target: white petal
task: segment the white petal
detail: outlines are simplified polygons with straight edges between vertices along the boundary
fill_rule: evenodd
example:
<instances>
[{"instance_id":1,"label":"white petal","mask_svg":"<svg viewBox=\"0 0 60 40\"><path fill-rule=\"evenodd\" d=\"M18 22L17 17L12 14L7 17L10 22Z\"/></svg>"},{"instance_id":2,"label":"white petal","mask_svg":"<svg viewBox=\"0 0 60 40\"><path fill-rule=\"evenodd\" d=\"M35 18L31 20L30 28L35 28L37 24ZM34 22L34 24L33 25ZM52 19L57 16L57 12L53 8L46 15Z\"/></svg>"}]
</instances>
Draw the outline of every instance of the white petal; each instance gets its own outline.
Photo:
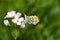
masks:
<instances>
[{"instance_id":1,"label":"white petal","mask_svg":"<svg viewBox=\"0 0 60 40\"><path fill-rule=\"evenodd\" d=\"M6 14L8 15L13 15L14 16L15 15L15 11L11 11Z\"/></svg>"},{"instance_id":2,"label":"white petal","mask_svg":"<svg viewBox=\"0 0 60 40\"><path fill-rule=\"evenodd\" d=\"M24 19L22 16L19 20L19 21L23 21Z\"/></svg>"},{"instance_id":3,"label":"white petal","mask_svg":"<svg viewBox=\"0 0 60 40\"><path fill-rule=\"evenodd\" d=\"M26 16L28 15L24 14L25 19L28 17Z\"/></svg>"},{"instance_id":4,"label":"white petal","mask_svg":"<svg viewBox=\"0 0 60 40\"><path fill-rule=\"evenodd\" d=\"M14 23L17 23L17 20L16 19L12 19L13 24Z\"/></svg>"},{"instance_id":5,"label":"white petal","mask_svg":"<svg viewBox=\"0 0 60 40\"><path fill-rule=\"evenodd\" d=\"M17 22L17 25L21 25L21 22Z\"/></svg>"},{"instance_id":6,"label":"white petal","mask_svg":"<svg viewBox=\"0 0 60 40\"><path fill-rule=\"evenodd\" d=\"M19 18L21 15L21 13L17 12L19 13L15 14L14 18L16 19L20 19Z\"/></svg>"},{"instance_id":7,"label":"white petal","mask_svg":"<svg viewBox=\"0 0 60 40\"><path fill-rule=\"evenodd\" d=\"M9 25L9 21L8 20L4 20L4 23L7 27Z\"/></svg>"},{"instance_id":8,"label":"white petal","mask_svg":"<svg viewBox=\"0 0 60 40\"><path fill-rule=\"evenodd\" d=\"M21 24L21 28L25 28L25 23L23 21Z\"/></svg>"},{"instance_id":9,"label":"white petal","mask_svg":"<svg viewBox=\"0 0 60 40\"><path fill-rule=\"evenodd\" d=\"M17 15L20 16L21 16L21 13L17 12Z\"/></svg>"},{"instance_id":10,"label":"white petal","mask_svg":"<svg viewBox=\"0 0 60 40\"><path fill-rule=\"evenodd\" d=\"M12 11L8 12L6 16L3 18L10 18L14 17L15 13L15 11Z\"/></svg>"}]
</instances>

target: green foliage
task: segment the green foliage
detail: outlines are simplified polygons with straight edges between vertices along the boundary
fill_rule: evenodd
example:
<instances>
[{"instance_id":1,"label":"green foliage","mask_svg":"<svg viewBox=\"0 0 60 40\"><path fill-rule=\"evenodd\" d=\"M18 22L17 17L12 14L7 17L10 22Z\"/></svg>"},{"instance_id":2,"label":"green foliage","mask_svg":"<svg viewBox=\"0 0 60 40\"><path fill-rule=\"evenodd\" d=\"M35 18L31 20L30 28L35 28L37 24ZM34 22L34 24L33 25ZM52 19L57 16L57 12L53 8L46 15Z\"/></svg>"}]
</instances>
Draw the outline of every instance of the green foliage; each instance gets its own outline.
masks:
<instances>
[{"instance_id":1,"label":"green foliage","mask_svg":"<svg viewBox=\"0 0 60 40\"><path fill-rule=\"evenodd\" d=\"M60 40L60 0L0 0L0 40ZM3 23L4 17L8 11L10 11L13 10L21 12L23 14L32 15L36 15L40 18L40 22L36 25L28 25L28 23L24 29L23 27L23 29L18 26L12 24L11 26L5 26Z\"/></svg>"}]
</instances>

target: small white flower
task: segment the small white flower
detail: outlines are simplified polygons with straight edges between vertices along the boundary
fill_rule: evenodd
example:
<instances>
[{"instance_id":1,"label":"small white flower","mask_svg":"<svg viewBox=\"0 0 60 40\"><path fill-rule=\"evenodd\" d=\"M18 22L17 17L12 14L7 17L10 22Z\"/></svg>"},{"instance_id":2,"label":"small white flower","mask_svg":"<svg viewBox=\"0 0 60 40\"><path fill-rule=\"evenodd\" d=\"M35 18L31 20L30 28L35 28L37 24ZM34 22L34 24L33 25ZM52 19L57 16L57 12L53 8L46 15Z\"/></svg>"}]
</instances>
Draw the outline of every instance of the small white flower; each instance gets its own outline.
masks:
<instances>
[{"instance_id":1,"label":"small white flower","mask_svg":"<svg viewBox=\"0 0 60 40\"><path fill-rule=\"evenodd\" d=\"M22 17L18 19L20 20L18 21L23 21L25 19Z\"/></svg>"},{"instance_id":2,"label":"small white flower","mask_svg":"<svg viewBox=\"0 0 60 40\"><path fill-rule=\"evenodd\" d=\"M4 20L4 24L7 26L10 25L8 20Z\"/></svg>"},{"instance_id":3,"label":"small white flower","mask_svg":"<svg viewBox=\"0 0 60 40\"><path fill-rule=\"evenodd\" d=\"M21 28L25 28L25 22L22 22L21 24Z\"/></svg>"},{"instance_id":4,"label":"small white flower","mask_svg":"<svg viewBox=\"0 0 60 40\"><path fill-rule=\"evenodd\" d=\"M16 19L12 19L12 22L18 25L21 25L21 21L20 21Z\"/></svg>"},{"instance_id":5,"label":"small white flower","mask_svg":"<svg viewBox=\"0 0 60 40\"><path fill-rule=\"evenodd\" d=\"M6 16L3 18L10 18L14 17L15 13L15 11L12 11L8 12Z\"/></svg>"},{"instance_id":6,"label":"small white flower","mask_svg":"<svg viewBox=\"0 0 60 40\"><path fill-rule=\"evenodd\" d=\"M17 13L14 15L14 19L12 19L12 22L18 24L19 22L19 17L21 17L21 13L17 12L19 13Z\"/></svg>"},{"instance_id":7,"label":"small white flower","mask_svg":"<svg viewBox=\"0 0 60 40\"><path fill-rule=\"evenodd\" d=\"M21 22L24 21L24 18L22 17L18 19L12 19L12 22L18 24L16 25L21 25Z\"/></svg>"},{"instance_id":8,"label":"small white flower","mask_svg":"<svg viewBox=\"0 0 60 40\"><path fill-rule=\"evenodd\" d=\"M21 24L24 20L24 18L22 17L18 19L17 25L21 25Z\"/></svg>"},{"instance_id":9,"label":"small white flower","mask_svg":"<svg viewBox=\"0 0 60 40\"><path fill-rule=\"evenodd\" d=\"M20 16L21 18L21 13L17 12L14 17L15 19L19 19Z\"/></svg>"},{"instance_id":10,"label":"small white flower","mask_svg":"<svg viewBox=\"0 0 60 40\"><path fill-rule=\"evenodd\" d=\"M14 23L17 23L18 19L12 19L13 24Z\"/></svg>"}]
</instances>

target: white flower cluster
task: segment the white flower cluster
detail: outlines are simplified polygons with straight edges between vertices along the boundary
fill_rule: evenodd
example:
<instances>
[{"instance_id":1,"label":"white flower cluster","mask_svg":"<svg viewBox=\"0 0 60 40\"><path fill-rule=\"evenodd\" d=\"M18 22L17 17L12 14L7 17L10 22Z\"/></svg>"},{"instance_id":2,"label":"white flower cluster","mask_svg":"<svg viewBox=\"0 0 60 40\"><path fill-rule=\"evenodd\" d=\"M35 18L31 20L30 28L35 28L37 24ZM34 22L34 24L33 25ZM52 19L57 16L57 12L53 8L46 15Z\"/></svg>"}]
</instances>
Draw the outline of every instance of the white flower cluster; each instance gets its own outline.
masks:
<instances>
[{"instance_id":1,"label":"white flower cluster","mask_svg":"<svg viewBox=\"0 0 60 40\"><path fill-rule=\"evenodd\" d=\"M21 28L24 28L25 26L25 24L28 24L26 23L35 25L39 22L39 18L36 16L30 16L24 15L24 17L20 16L23 15L19 12L16 13L15 11L11 11L9 12L8 12L6 16L5 15L4 19L8 18L12 18L12 22L16 24L17 25L21 26ZM7 26L11 25L10 24L8 20L4 20L4 24Z\"/></svg>"}]
</instances>

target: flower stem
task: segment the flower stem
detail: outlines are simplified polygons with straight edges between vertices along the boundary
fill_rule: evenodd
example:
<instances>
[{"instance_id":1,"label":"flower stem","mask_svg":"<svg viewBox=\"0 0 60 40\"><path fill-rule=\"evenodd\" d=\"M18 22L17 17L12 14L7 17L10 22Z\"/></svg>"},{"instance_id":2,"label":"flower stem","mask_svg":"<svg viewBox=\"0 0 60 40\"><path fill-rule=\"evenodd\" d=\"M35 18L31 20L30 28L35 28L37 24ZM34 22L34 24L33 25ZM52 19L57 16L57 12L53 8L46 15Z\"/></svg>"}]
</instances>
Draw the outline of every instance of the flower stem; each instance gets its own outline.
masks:
<instances>
[{"instance_id":1,"label":"flower stem","mask_svg":"<svg viewBox=\"0 0 60 40\"><path fill-rule=\"evenodd\" d=\"M17 39L16 37L15 40Z\"/></svg>"}]
</instances>

